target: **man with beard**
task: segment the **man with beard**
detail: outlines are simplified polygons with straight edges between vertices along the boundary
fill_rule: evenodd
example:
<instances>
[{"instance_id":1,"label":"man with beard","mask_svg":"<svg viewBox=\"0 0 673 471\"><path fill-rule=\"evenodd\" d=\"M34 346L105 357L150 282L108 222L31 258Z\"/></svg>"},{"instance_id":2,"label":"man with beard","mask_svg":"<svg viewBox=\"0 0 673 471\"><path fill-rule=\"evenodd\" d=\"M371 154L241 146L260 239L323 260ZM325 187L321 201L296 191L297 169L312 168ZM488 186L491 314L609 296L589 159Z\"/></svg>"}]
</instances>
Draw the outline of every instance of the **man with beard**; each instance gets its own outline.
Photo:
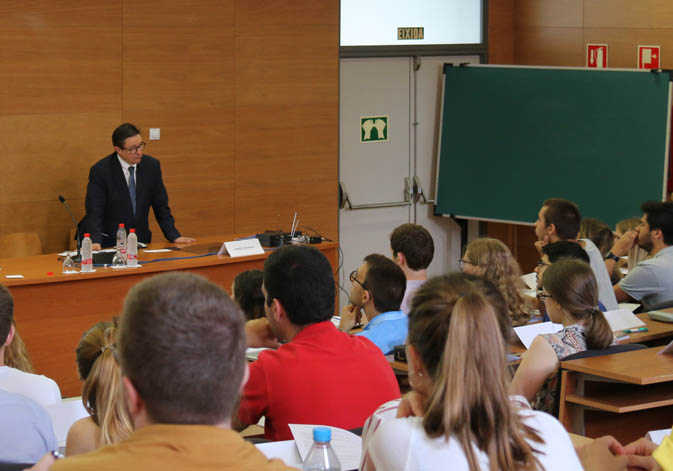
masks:
<instances>
[{"instance_id":1,"label":"man with beard","mask_svg":"<svg viewBox=\"0 0 673 471\"><path fill-rule=\"evenodd\" d=\"M616 242L611 252L606 259L607 264L615 263L615 259L626 254L630 248L636 244L650 253L650 258L641 262L629 272L627 276L621 280L619 284L614 286L614 291L618 302L633 300L641 302L646 310L650 306L673 300L673 202L664 202L649 201L642 204L641 209L643 213L640 224L634 231L630 231Z\"/></svg>"}]
</instances>

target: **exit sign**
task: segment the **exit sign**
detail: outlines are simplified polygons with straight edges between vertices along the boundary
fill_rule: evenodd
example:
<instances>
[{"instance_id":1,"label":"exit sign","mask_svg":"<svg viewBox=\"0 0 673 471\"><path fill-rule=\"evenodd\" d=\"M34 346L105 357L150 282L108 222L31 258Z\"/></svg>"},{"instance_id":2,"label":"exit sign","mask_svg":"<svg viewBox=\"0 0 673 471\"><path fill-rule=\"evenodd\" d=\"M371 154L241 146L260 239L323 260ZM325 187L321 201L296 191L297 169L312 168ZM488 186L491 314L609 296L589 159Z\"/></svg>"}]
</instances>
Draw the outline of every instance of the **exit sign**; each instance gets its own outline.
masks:
<instances>
[{"instance_id":1,"label":"exit sign","mask_svg":"<svg viewBox=\"0 0 673 471\"><path fill-rule=\"evenodd\" d=\"M397 27L397 40L424 40L424 27Z\"/></svg>"},{"instance_id":2,"label":"exit sign","mask_svg":"<svg viewBox=\"0 0 673 471\"><path fill-rule=\"evenodd\" d=\"M381 116L369 116L360 118L360 142L364 143L367 142L380 142L388 140L388 115L383 115Z\"/></svg>"}]
</instances>

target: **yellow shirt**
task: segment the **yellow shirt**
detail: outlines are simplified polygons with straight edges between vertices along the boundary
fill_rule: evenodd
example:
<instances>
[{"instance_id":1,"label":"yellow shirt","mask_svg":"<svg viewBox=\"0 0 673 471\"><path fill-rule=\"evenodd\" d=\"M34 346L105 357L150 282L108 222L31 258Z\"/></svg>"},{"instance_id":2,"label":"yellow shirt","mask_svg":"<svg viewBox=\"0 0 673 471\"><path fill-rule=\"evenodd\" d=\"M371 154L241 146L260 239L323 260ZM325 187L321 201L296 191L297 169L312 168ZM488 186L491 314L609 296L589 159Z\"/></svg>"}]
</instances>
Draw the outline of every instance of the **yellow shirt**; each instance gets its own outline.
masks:
<instances>
[{"instance_id":1,"label":"yellow shirt","mask_svg":"<svg viewBox=\"0 0 673 471\"><path fill-rule=\"evenodd\" d=\"M672 433L665 437L659 447L654 451L652 455L664 471L673 471L673 429Z\"/></svg>"},{"instance_id":2,"label":"yellow shirt","mask_svg":"<svg viewBox=\"0 0 673 471\"><path fill-rule=\"evenodd\" d=\"M227 470L276 471L290 469L277 459L269 460L250 443L242 439L239 434L232 430L218 428L213 426L157 424L138 429L128 440L115 445L109 445L89 453L57 461L52 467L52 471L92 471L111 471L160 470L164 471L183 470L212 470L223 471Z\"/></svg>"}]
</instances>

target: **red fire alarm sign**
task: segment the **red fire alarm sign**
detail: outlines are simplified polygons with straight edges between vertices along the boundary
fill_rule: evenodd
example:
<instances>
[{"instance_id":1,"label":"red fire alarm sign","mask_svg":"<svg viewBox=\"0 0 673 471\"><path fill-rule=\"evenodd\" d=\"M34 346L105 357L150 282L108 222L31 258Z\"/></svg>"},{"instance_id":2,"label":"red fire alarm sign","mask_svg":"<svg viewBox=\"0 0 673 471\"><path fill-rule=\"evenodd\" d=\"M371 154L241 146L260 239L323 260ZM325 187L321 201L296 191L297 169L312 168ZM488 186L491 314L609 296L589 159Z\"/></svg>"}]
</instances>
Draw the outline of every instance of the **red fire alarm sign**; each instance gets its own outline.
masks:
<instances>
[{"instance_id":1,"label":"red fire alarm sign","mask_svg":"<svg viewBox=\"0 0 673 471\"><path fill-rule=\"evenodd\" d=\"M586 67L593 68L607 68L608 60L608 48L607 44L587 44L586 55Z\"/></svg>"},{"instance_id":2,"label":"red fire alarm sign","mask_svg":"<svg viewBox=\"0 0 673 471\"><path fill-rule=\"evenodd\" d=\"M656 69L660 68L660 46L642 46L638 45L638 69Z\"/></svg>"}]
</instances>

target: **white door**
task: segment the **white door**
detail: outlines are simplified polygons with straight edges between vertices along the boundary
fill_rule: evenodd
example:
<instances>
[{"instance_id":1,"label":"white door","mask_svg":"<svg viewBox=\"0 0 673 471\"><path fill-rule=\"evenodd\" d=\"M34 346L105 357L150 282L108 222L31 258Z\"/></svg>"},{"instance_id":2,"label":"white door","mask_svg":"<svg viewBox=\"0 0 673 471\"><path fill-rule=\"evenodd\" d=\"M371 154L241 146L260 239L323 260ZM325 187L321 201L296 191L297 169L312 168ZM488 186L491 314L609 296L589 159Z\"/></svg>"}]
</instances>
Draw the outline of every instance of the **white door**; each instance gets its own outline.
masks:
<instances>
[{"instance_id":1,"label":"white door","mask_svg":"<svg viewBox=\"0 0 673 471\"><path fill-rule=\"evenodd\" d=\"M427 199L433 200L436 174L437 135L439 123L443 63L478 62L478 57L397 57L393 58L374 58L340 59L340 180L347 191L352 209L347 206L340 211L339 234L340 245L343 251L343 265L338 279L343 288L340 297L340 306L348 303L347 293L351 287L347 275L359 266L365 256L371 253L379 253L390 256L389 234L397 226L408 221L424 225L434 237L435 255L429 269L431 276L456 269L460 251L460 230L452 220L432 215L433 206L414 202L413 198L405 197L405 178L412 182L417 176ZM362 142L363 137L373 137L361 124L372 118L364 127L371 129L374 118L385 118L387 141Z\"/></svg>"}]
</instances>

